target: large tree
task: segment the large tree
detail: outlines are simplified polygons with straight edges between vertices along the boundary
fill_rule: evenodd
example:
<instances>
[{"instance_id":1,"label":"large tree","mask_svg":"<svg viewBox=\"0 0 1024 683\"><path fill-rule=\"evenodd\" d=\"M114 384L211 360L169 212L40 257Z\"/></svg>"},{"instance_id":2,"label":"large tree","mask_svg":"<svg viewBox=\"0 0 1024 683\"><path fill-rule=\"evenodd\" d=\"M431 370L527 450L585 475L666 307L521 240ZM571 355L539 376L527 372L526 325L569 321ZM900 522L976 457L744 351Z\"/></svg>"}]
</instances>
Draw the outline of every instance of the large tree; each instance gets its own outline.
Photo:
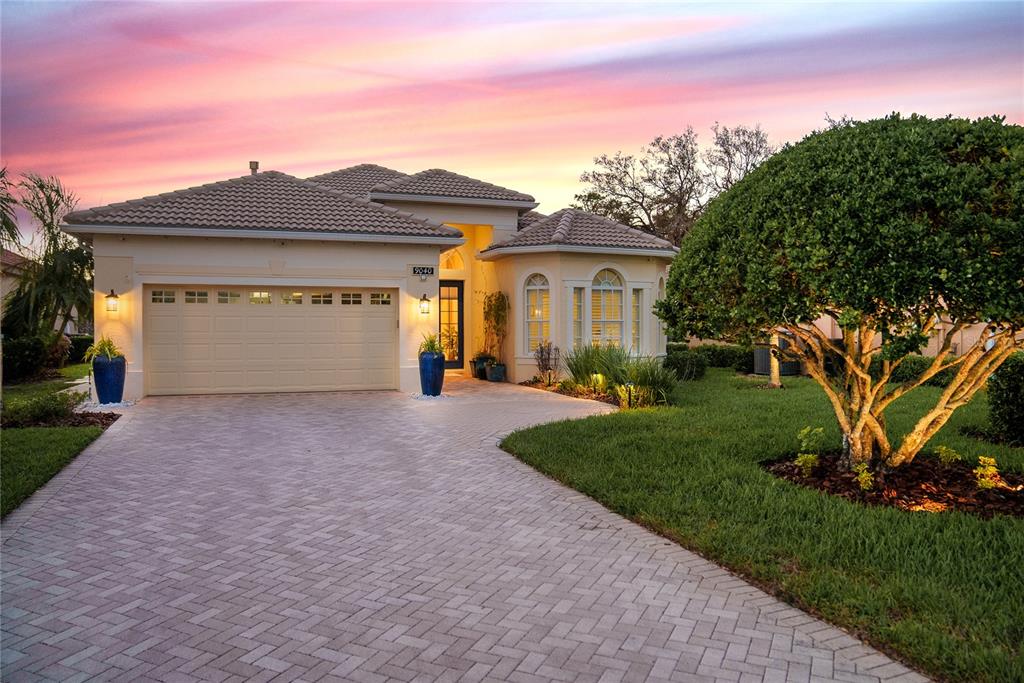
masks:
<instances>
[{"instance_id":1,"label":"large tree","mask_svg":"<svg viewBox=\"0 0 1024 683\"><path fill-rule=\"evenodd\" d=\"M658 304L659 314L679 336L750 340L781 331L792 341L790 349L824 390L838 419L849 464L868 463L875 467L895 467L910 461L958 408L969 402L986 380L1024 341L1024 127L1005 124L1002 118L932 120L895 115L862 123L842 121L782 150L714 201L684 240L670 274L666 299ZM886 430L885 411L891 404L947 369L955 377L898 446L892 443ZM944 340L928 368L919 376L900 385L888 382L905 358L923 348L941 320L946 328ZM957 331L980 322L986 328L977 342L954 356L951 345ZM812 323L823 315L833 319L842 331L842 340L833 340ZM840 358L838 373L825 371L828 357ZM876 356L881 362L881 376L872 376L871 365Z\"/></svg>"},{"instance_id":2,"label":"large tree","mask_svg":"<svg viewBox=\"0 0 1024 683\"><path fill-rule=\"evenodd\" d=\"M17 201L14 195L14 185L7 176L7 168L3 166L0 170L0 248L14 249L20 245L20 231L17 224L16 207Z\"/></svg>"},{"instance_id":3,"label":"large tree","mask_svg":"<svg viewBox=\"0 0 1024 683\"><path fill-rule=\"evenodd\" d=\"M574 207L600 214L667 239L677 244L691 227L710 198L731 186L775 151L760 127L723 127L717 123L712 127L713 137L711 146L701 154L696 133L690 126L681 134L655 138L636 155L617 152L613 155L602 154L594 159L595 168L580 175L587 188L575 197Z\"/></svg>"},{"instance_id":4,"label":"large tree","mask_svg":"<svg viewBox=\"0 0 1024 683\"><path fill-rule=\"evenodd\" d=\"M54 330L63 330L69 321L91 316L93 296L92 289L93 258L91 249L78 239L63 232L60 227L66 214L73 210L77 202L75 194L64 186L58 178L26 174L17 185L18 201L38 225L34 257L24 264L17 288L9 294L4 306L3 327L11 336L52 334Z\"/></svg>"}]
</instances>

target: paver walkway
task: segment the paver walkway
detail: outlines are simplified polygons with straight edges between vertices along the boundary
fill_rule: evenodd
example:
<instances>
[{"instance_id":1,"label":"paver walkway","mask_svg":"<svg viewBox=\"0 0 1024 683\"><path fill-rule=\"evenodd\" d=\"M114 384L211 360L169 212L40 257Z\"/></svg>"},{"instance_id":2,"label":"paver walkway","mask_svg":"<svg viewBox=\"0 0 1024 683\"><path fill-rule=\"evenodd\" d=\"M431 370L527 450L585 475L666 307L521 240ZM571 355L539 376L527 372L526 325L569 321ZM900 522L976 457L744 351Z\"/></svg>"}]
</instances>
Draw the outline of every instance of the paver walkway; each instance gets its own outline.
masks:
<instances>
[{"instance_id":1,"label":"paver walkway","mask_svg":"<svg viewBox=\"0 0 1024 683\"><path fill-rule=\"evenodd\" d=\"M66 469L2 524L3 680L204 680L614 680L841 681L924 680L856 639L776 600L707 561L609 512L593 501L538 474L495 447L499 435L524 425L606 411L608 407L514 386L450 381L451 399L419 400L395 392L156 398L144 399Z\"/></svg>"}]
</instances>

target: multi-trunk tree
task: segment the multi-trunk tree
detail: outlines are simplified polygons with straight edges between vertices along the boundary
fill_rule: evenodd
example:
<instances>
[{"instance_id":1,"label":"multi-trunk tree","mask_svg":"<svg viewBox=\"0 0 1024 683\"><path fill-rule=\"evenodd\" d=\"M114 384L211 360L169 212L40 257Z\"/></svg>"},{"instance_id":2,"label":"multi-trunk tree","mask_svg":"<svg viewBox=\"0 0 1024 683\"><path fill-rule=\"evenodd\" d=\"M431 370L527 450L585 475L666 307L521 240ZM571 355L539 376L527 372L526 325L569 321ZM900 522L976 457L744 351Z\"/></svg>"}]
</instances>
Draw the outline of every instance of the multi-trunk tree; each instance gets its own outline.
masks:
<instances>
[{"instance_id":1,"label":"multi-trunk tree","mask_svg":"<svg viewBox=\"0 0 1024 683\"><path fill-rule=\"evenodd\" d=\"M909 462L960 406L966 405L1003 362L1024 344L1024 129L994 117L975 120L893 116L866 122L843 121L777 153L712 203L683 242L671 270L666 299L658 304L660 315L677 335L752 341L780 332L791 340L789 350L823 388L839 422L849 463L891 468ZM942 371L954 376L935 403L897 444L886 431L885 411L892 404ZM898 384L889 381L907 357L920 351L940 327L944 336L929 366L919 376ZM958 331L980 323L985 329L975 343L955 354L952 345ZM834 320L843 338L833 339L813 323L822 316Z\"/></svg>"}]
</instances>

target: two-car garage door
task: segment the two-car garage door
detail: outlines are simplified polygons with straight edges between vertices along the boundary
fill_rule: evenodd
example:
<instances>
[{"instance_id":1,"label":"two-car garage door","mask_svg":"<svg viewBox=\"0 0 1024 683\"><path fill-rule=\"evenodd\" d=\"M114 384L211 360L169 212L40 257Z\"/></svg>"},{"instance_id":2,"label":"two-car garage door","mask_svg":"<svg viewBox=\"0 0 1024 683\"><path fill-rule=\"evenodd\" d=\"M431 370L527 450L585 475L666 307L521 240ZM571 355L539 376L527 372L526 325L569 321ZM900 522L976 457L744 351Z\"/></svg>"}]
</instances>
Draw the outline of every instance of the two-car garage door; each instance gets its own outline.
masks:
<instances>
[{"instance_id":1,"label":"two-car garage door","mask_svg":"<svg viewBox=\"0 0 1024 683\"><path fill-rule=\"evenodd\" d=\"M379 289L201 285L157 285L144 287L144 364L148 394L180 394L397 389L397 290Z\"/></svg>"}]
</instances>

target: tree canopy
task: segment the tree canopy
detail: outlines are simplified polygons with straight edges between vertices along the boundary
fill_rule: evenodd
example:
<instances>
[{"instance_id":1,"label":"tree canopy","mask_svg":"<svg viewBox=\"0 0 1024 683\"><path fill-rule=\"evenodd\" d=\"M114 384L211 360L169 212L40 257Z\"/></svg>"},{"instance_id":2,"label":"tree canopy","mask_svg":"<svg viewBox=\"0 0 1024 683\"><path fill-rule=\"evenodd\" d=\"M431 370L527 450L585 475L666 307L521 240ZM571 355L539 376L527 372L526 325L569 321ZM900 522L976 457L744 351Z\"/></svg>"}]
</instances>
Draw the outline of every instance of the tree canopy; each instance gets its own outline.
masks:
<instances>
[{"instance_id":1,"label":"tree canopy","mask_svg":"<svg viewBox=\"0 0 1024 683\"><path fill-rule=\"evenodd\" d=\"M954 331L975 323L989 324L979 346L953 358L947 340L926 378L951 367L963 377L946 402L949 411L968 399L1020 341L1024 312L1024 129L995 116L972 121L951 117L940 119L895 115L866 122L842 121L778 152L712 202L683 241L669 277L666 299L659 303L659 313L678 336L751 340L781 328L793 334L795 351L825 388L839 413L857 403L853 423L875 431L875 455L888 456L881 410L917 383L895 390L884 389L888 374L875 382L864 376L873 355L885 360L887 372L903 357L922 348L941 320ZM811 324L822 315L832 317L845 332L842 344L826 338ZM846 376L836 380L823 376L824 355L840 354L846 362Z\"/></svg>"}]
</instances>

